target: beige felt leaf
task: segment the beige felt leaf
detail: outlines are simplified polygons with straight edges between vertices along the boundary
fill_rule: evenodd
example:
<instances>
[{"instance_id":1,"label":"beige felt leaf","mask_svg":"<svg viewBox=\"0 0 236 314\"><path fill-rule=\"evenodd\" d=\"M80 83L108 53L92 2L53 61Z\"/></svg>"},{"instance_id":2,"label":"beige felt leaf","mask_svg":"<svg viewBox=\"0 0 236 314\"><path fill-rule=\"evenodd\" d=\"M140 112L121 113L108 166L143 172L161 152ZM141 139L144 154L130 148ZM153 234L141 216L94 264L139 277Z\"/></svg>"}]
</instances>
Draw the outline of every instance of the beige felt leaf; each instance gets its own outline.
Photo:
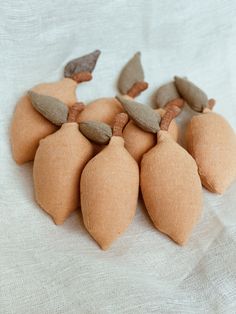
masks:
<instances>
[{"instance_id":1,"label":"beige felt leaf","mask_svg":"<svg viewBox=\"0 0 236 314\"><path fill-rule=\"evenodd\" d=\"M81 57L74 59L67 63L64 69L64 76L67 77L72 77L74 74L82 72L89 72L91 73L94 69L96 65L97 60L101 52L99 51L101 50L95 50L95 51L91 53Z\"/></svg>"},{"instance_id":2,"label":"beige felt leaf","mask_svg":"<svg viewBox=\"0 0 236 314\"><path fill-rule=\"evenodd\" d=\"M66 122L67 122L68 111L68 107L62 102L56 98L49 96L39 94L29 90L28 94L32 103L33 107L47 119L54 124L59 126Z\"/></svg>"},{"instance_id":3,"label":"beige felt leaf","mask_svg":"<svg viewBox=\"0 0 236 314\"><path fill-rule=\"evenodd\" d=\"M177 90L174 82L173 81L159 87L156 94L156 102L158 106L159 107L163 107L169 102L180 97L180 96Z\"/></svg>"},{"instance_id":4,"label":"beige felt leaf","mask_svg":"<svg viewBox=\"0 0 236 314\"><path fill-rule=\"evenodd\" d=\"M161 120L160 114L149 107L132 100L126 98L121 96L117 96L117 98L122 104L125 110L133 121L134 121L136 125L137 125L145 131L153 133L157 133L159 129L160 129L159 124Z\"/></svg>"},{"instance_id":5,"label":"beige felt leaf","mask_svg":"<svg viewBox=\"0 0 236 314\"><path fill-rule=\"evenodd\" d=\"M86 137L90 140L96 143L101 144L107 144L112 136L112 130L110 126L104 123L97 121L84 121L86 122L82 122L79 124L79 128L81 132Z\"/></svg>"},{"instance_id":6,"label":"beige felt leaf","mask_svg":"<svg viewBox=\"0 0 236 314\"><path fill-rule=\"evenodd\" d=\"M125 95L132 87L136 82L140 82L144 81L144 74L140 59L141 53L137 52L133 57L126 65L123 69L120 75L118 83L118 87L121 93Z\"/></svg>"},{"instance_id":7,"label":"beige felt leaf","mask_svg":"<svg viewBox=\"0 0 236 314\"><path fill-rule=\"evenodd\" d=\"M185 99L187 103L193 110L198 112L202 112L205 107L206 109L208 102L208 98L206 94L198 87L191 82L186 79L175 76L175 82L177 89L181 96Z\"/></svg>"}]
</instances>

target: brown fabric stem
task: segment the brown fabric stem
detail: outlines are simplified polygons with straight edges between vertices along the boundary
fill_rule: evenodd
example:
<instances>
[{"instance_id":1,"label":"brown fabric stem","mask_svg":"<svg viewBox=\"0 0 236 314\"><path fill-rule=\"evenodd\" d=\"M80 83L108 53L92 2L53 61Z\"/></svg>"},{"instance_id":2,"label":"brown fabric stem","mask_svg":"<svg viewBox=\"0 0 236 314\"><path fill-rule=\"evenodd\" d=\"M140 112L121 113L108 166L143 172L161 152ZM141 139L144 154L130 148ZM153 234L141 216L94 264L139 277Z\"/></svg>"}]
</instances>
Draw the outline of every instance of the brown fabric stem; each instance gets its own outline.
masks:
<instances>
[{"instance_id":1,"label":"brown fabric stem","mask_svg":"<svg viewBox=\"0 0 236 314\"><path fill-rule=\"evenodd\" d=\"M76 73L72 75L72 79L78 83L78 84L84 82L92 80L92 74L89 72L79 72L81 73Z\"/></svg>"},{"instance_id":2,"label":"brown fabric stem","mask_svg":"<svg viewBox=\"0 0 236 314\"><path fill-rule=\"evenodd\" d=\"M169 126L172 120L181 112L181 108L175 105L169 105L169 106L166 111L163 117L162 118L160 125L160 129L163 130L168 131Z\"/></svg>"},{"instance_id":3,"label":"brown fabric stem","mask_svg":"<svg viewBox=\"0 0 236 314\"><path fill-rule=\"evenodd\" d=\"M69 112L67 122L76 122L77 120L77 118L80 112L84 110L85 106L84 103L80 102L77 103L76 103L71 107L69 108Z\"/></svg>"},{"instance_id":4,"label":"brown fabric stem","mask_svg":"<svg viewBox=\"0 0 236 314\"><path fill-rule=\"evenodd\" d=\"M118 136L122 137L122 132L129 119L127 114L125 113L121 113L116 115L114 124L113 129L113 136Z\"/></svg>"},{"instance_id":5,"label":"brown fabric stem","mask_svg":"<svg viewBox=\"0 0 236 314\"><path fill-rule=\"evenodd\" d=\"M211 111L212 110L216 103L216 100L212 98L208 100L208 102L207 109L208 107Z\"/></svg>"},{"instance_id":6,"label":"brown fabric stem","mask_svg":"<svg viewBox=\"0 0 236 314\"><path fill-rule=\"evenodd\" d=\"M136 82L132 87L127 93L128 96L132 98L135 98L136 97L141 93L148 88L148 84L147 82L139 81L141 82Z\"/></svg>"}]
</instances>

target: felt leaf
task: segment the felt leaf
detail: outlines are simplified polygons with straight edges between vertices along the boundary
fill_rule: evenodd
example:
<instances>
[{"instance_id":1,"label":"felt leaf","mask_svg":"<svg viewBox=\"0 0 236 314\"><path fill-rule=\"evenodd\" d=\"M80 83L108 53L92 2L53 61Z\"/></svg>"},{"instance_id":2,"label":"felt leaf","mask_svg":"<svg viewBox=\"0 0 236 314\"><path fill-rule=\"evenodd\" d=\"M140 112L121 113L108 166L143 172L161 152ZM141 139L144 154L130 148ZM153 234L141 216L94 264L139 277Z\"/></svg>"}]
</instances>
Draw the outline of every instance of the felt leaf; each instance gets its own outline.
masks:
<instances>
[{"instance_id":1,"label":"felt leaf","mask_svg":"<svg viewBox=\"0 0 236 314\"><path fill-rule=\"evenodd\" d=\"M107 144L112 136L112 130L110 126L102 122L96 121L84 121L86 122L82 122L79 124L79 128L81 132L86 137L90 140L96 143L101 144Z\"/></svg>"},{"instance_id":2,"label":"felt leaf","mask_svg":"<svg viewBox=\"0 0 236 314\"><path fill-rule=\"evenodd\" d=\"M159 129L160 129L159 124L161 120L160 114L149 107L132 100L126 98L121 96L117 96L117 98L122 104L125 110L133 121L134 121L136 125L137 125L145 131L153 133L157 133Z\"/></svg>"},{"instance_id":3,"label":"felt leaf","mask_svg":"<svg viewBox=\"0 0 236 314\"><path fill-rule=\"evenodd\" d=\"M178 92L174 82L173 81L159 87L156 94L156 102L158 106L159 107L163 107L169 102L175 99L180 98L180 96Z\"/></svg>"},{"instance_id":4,"label":"felt leaf","mask_svg":"<svg viewBox=\"0 0 236 314\"><path fill-rule=\"evenodd\" d=\"M66 122L67 122L68 111L68 107L62 102L56 98L49 96L39 94L29 90L28 94L32 103L33 107L47 119L54 124L59 126Z\"/></svg>"},{"instance_id":5,"label":"felt leaf","mask_svg":"<svg viewBox=\"0 0 236 314\"><path fill-rule=\"evenodd\" d=\"M125 95L132 87L136 82L140 82L144 81L144 74L140 58L140 52L137 52L133 57L127 64L123 69L120 75L118 83L118 87L121 93Z\"/></svg>"},{"instance_id":6,"label":"felt leaf","mask_svg":"<svg viewBox=\"0 0 236 314\"><path fill-rule=\"evenodd\" d=\"M175 77L175 82L177 89L181 96L185 99L188 104L193 110L198 112L202 112L205 107L206 109L208 102L208 98L206 94L198 87L191 82L186 79L178 77Z\"/></svg>"},{"instance_id":7,"label":"felt leaf","mask_svg":"<svg viewBox=\"0 0 236 314\"><path fill-rule=\"evenodd\" d=\"M95 50L95 51L87 55L74 59L67 63L64 69L64 76L67 77L72 77L74 74L82 72L89 72L91 73L94 69L96 65L97 60L101 52L99 51L101 50Z\"/></svg>"}]
</instances>

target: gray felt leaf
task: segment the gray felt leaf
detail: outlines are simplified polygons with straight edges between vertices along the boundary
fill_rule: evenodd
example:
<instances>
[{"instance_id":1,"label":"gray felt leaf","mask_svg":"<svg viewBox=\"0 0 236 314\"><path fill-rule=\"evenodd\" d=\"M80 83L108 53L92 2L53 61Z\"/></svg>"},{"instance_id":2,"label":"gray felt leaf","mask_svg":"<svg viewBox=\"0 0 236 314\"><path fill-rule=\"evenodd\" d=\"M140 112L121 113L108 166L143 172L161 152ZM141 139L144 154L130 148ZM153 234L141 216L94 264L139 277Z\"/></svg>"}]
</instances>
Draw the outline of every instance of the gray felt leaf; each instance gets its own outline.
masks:
<instances>
[{"instance_id":1,"label":"gray felt leaf","mask_svg":"<svg viewBox=\"0 0 236 314\"><path fill-rule=\"evenodd\" d=\"M173 81L159 87L156 94L156 102L158 106L159 107L163 107L169 102L175 99L180 98L180 96L177 90L174 82Z\"/></svg>"},{"instance_id":2,"label":"gray felt leaf","mask_svg":"<svg viewBox=\"0 0 236 314\"><path fill-rule=\"evenodd\" d=\"M84 121L86 122L82 122L79 124L79 128L81 132L86 137L90 140L96 143L101 144L107 144L112 136L112 130L110 126L104 123L97 121Z\"/></svg>"},{"instance_id":3,"label":"gray felt leaf","mask_svg":"<svg viewBox=\"0 0 236 314\"><path fill-rule=\"evenodd\" d=\"M208 98L206 94L198 87L191 82L186 79L178 77L175 77L175 82L177 89L181 96L185 99L187 103L193 110L198 112L202 112L205 107L207 107L208 102Z\"/></svg>"},{"instance_id":4,"label":"gray felt leaf","mask_svg":"<svg viewBox=\"0 0 236 314\"><path fill-rule=\"evenodd\" d=\"M140 59L141 53L137 52L133 57L127 64L123 69L120 75L118 83L118 87L121 93L125 95L132 87L136 82L144 81L144 74Z\"/></svg>"},{"instance_id":5,"label":"gray felt leaf","mask_svg":"<svg viewBox=\"0 0 236 314\"><path fill-rule=\"evenodd\" d=\"M74 74L82 72L89 72L91 73L94 69L96 65L97 60L101 52L99 51L101 50L95 50L95 51L87 55L74 59L67 63L64 69L64 76L67 77L72 77Z\"/></svg>"},{"instance_id":6,"label":"gray felt leaf","mask_svg":"<svg viewBox=\"0 0 236 314\"><path fill-rule=\"evenodd\" d=\"M157 133L160 129L159 124L161 120L160 114L156 112L151 108L149 107L132 100L126 98L121 96L117 96L116 98L121 102L125 110L133 121L141 128L145 131L153 133Z\"/></svg>"},{"instance_id":7,"label":"gray felt leaf","mask_svg":"<svg viewBox=\"0 0 236 314\"><path fill-rule=\"evenodd\" d=\"M53 97L39 94L29 90L28 94L30 98L32 104L34 108L46 118L54 124L59 126L66 122L67 122L68 110L68 108L64 103L57 99Z\"/></svg>"}]
</instances>

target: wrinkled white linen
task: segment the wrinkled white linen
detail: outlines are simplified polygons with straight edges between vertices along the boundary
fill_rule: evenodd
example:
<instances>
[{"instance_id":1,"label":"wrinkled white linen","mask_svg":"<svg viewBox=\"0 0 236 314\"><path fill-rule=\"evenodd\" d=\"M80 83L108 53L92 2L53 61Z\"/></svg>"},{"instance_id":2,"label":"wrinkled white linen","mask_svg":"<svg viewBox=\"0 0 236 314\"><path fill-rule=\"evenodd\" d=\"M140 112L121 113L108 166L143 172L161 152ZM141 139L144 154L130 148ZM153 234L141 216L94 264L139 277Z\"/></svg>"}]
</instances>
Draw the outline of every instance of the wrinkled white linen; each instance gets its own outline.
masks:
<instances>
[{"instance_id":1,"label":"wrinkled white linen","mask_svg":"<svg viewBox=\"0 0 236 314\"><path fill-rule=\"evenodd\" d=\"M0 18L0 185L0 313L34 314L113 313L236 313L236 182L222 197L204 191L204 210L201 220L195 229L187 246L181 248L155 230L141 204L138 208L134 221L127 231L108 252L101 251L85 230L80 213L73 214L63 226L55 226L50 219L35 203L32 182L32 163L18 167L11 157L8 129L16 101L27 89L40 82L57 80L61 77L64 65L70 59L98 49L103 51L95 70L93 81L78 86L78 99L86 101L105 96L113 96L116 92L116 81L121 68L137 49L141 51L147 81L151 84L149 90L138 99L151 105L156 88L171 79L175 74L185 75L205 89L209 96L217 99L216 111L223 114L236 129L236 3L232 1L161 1L121 0L111 1L73 0L41 1L11 0L1 1Z\"/></svg>"}]
</instances>

